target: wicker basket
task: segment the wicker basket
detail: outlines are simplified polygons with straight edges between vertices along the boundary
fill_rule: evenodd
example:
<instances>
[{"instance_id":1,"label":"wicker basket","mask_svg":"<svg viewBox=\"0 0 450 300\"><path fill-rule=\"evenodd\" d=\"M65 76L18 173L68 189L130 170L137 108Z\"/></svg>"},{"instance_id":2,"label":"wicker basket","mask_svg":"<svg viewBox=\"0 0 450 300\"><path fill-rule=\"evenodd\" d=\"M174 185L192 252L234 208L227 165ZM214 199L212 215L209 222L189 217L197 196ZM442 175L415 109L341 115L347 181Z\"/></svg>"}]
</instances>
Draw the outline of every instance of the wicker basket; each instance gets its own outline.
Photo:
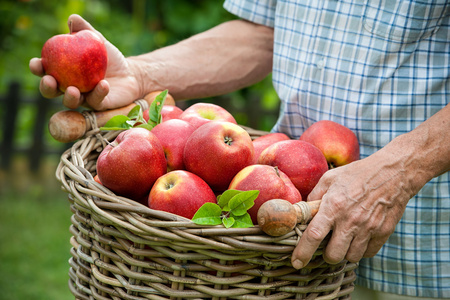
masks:
<instances>
[{"instance_id":1,"label":"wicker basket","mask_svg":"<svg viewBox=\"0 0 450 300\"><path fill-rule=\"evenodd\" d=\"M199 226L187 219L168 213L152 210L134 201L116 195L93 180L96 170L96 160L107 141L112 141L120 132L101 133L95 131L78 141L62 155L56 174L68 196L73 214L71 220L72 243L69 277L69 287L76 299L283 299L350 299L354 286L356 264L344 261L335 265L329 265L322 258L323 243L316 252L311 262L301 270L294 269L290 263L291 254L306 225L298 225L296 229L285 236L274 238L263 233L258 227L227 229L222 226ZM245 128L253 138L266 133Z\"/></svg>"}]
</instances>

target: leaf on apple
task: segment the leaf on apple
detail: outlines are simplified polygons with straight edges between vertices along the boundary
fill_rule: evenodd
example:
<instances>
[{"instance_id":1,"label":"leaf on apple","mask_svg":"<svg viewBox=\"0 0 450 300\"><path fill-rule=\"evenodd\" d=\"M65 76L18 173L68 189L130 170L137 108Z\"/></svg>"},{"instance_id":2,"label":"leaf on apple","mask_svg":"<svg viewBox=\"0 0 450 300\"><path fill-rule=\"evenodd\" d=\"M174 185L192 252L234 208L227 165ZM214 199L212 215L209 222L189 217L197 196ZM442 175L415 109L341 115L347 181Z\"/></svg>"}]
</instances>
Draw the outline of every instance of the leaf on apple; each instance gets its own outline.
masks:
<instances>
[{"instance_id":1,"label":"leaf on apple","mask_svg":"<svg viewBox=\"0 0 450 300\"><path fill-rule=\"evenodd\" d=\"M247 211L250 208L254 205L254 200L260 195L258 190L245 191L233 190L228 190L217 197L218 204L212 203L206 203L200 207L192 219L195 224L202 225L217 225L222 224L227 228L233 227L234 228L245 228L252 227L253 225L251 218Z\"/></svg>"},{"instance_id":2,"label":"leaf on apple","mask_svg":"<svg viewBox=\"0 0 450 300\"><path fill-rule=\"evenodd\" d=\"M222 224L222 220L221 216L222 214L222 210L220 206L214 203L208 202L207 202L200 207L194 215L192 219L196 224L203 225L217 225Z\"/></svg>"},{"instance_id":3,"label":"leaf on apple","mask_svg":"<svg viewBox=\"0 0 450 300\"><path fill-rule=\"evenodd\" d=\"M223 225L227 228L228 228L232 227L235 223L235 219L234 218L230 216L231 217L224 217L222 220Z\"/></svg>"},{"instance_id":4,"label":"leaf on apple","mask_svg":"<svg viewBox=\"0 0 450 300\"><path fill-rule=\"evenodd\" d=\"M168 91L169 90L165 90L159 94L154 100L151 104L149 108L149 119L148 123L152 125L153 125L153 127L162 122L162 118L161 114L162 108L167 97Z\"/></svg>"},{"instance_id":5,"label":"leaf on apple","mask_svg":"<svg viewBox=\"0 0 450 300\"><path fill-rule=\"evenodd\" d=\"M162 122L162 118L161 111L168 94L168 89L159 94L151 104L149 108L149 119L148 123L143 116L143 111L140 105L137 105L131 109L127 116L123 115L119 115L115 116L108 120L104 126L100 127L100 130L120 130L129 129L134 127L138 127L145 128L150 130L158 124Z\"/></svg>"},{"instance_id":6,"label":"leaf on apple","mask_svg":"<svg viewBox=\"0 0 450 300\"><path fill-rule=\"evenodd\" d=\"M235 216L235 221L232 227L235 228L245 228L252 227L253 225L252 219L248 213L246 213L241 216Z\"/></svg>"}]
</instances>

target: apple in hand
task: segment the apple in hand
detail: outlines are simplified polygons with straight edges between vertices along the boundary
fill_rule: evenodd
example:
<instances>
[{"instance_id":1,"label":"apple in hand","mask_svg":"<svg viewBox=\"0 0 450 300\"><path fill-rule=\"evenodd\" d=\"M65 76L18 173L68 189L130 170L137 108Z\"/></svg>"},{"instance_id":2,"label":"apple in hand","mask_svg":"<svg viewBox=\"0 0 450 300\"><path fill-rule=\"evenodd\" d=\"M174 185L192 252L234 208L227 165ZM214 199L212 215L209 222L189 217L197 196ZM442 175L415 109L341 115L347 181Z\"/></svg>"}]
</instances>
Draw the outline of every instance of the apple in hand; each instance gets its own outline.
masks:
<instances>
[{"instance_id":1,"label":"apple in hand","mask_svg":"<svg viewBox=\"0 0 450 300\"><path fill-rule=\"evenodd\" d=\"M162 121L163 122L173 119L179 119L180 115L184 112L183 111L182 109L174 105L166 105L166 104L162 107L161 111ZM143 117L148 123L149 119L149 111L147 108L143 113Z\"/></svg>"},{"instance_id":2,"label":"apple in hand","mask_svg":"<svg viewBox=\"0 0 450 300\"><path fill-rule=\"evenodd\" d=\"M155 126L151 131L158 138L162 145L167 162L167 171L180 170L184 169L184 161L183 163L184 151L185 145L190 135L194 132L195 128L194 126L187 122L179 119L170 119L172 120L165 121Z\"/></svg>"},{"instance_id":3,"label":"apple in hand","mask_svg":"<svg viewBox=\"0 0 450 300\"><path fill-rule=\"evenodd\" d=\"M259 164L264 164L276 166L290 178L292 182L299 191L304 199L306 198L315 186L321 177L328 169L328 164L323 154L318 148L307 142L298 140L288 140L278 142L266 148L261 154L258 161Z\"/></svg>"},{"instance_id":4,"label":"apple in hand","mask_svg":"<svg viewBox=\"0 0 450 300\"><path fill-rule=\"evenodd\" d=\"M273 132L259 137L253 140L253 143L255 151L255 163L257 163L259 157L262 151L268 147L269 146L279 141L285 140L289 140L290 139L286 134L277 132Z\"/></svg>"},{"instance_id":5,"label":"apple in hand","mask_svg":"<svg viewBox=\"0 0 450 300\"><path fill-rule=\"evenodd\" d=\"M144 196L148 194L156 179L166 173L167 168L163 148L159 140L153 133L146 129L142 128L131 128L120 133L113 142L106 146L100 154L97 160L97 174L102 184L117 194L138 201Z\"/></svg>"},{"instance_id":6,"label":"apple in hand","mask_svg":"<svg viewBox=\"0 0 450 300\"><path fill-rule=\"evenodd\" d=\"M227 110L222 107L215 104L200 102L202 103L196 103L185 109L179 118L188 122L193 125L197 128L206 123L212 121L225 121L237 124L235 119Z\"/></svg>"},{"instance_id":7,"label":"apple in hand","mask_svg":"<svg viewBox=\"0 0 450 300\"><path fill-rule=\"evenodd\" d=\"M191 219L197 211L204 203L209 202L216 203L216 197L214 193L207 183L198 176L185 170L177 170L175 171L169 172L157 179L150 192L148 199L148 206L152 209L164 211L182 216Z\"/></svg>"},{"instance_id":8,"label":"apple in hand","mask_svg":"<svg viewBox=\"0 0 450 300\"><path fill-rule=\"evenodd\" d=\"M75 86L83 93L93 90L97 83L105 77L107 65L107 51L103 41L91 30L82 30L69 34L62 34L54 36L47 40L42 48L41 59L45 73L54 77L58 84L58 88L63 92L70 86Z\"/></svg>"},{"instance_id":9,"label":"apple in hand","mask_svg":"<svg viewBox=\"0 0 450 300\"><path fill-rule=\"evenodd\" d=\"M253 163L254 157L254 149L250 135L241 127L233 123L221 121L212 121L201 126L194 131L186 142L184 153L184 163L187 170L199 176L203 179L211 186L214 191L218 192L226 190L233 177L243 168Z\"/></svg>"},{"instance_id":10,"label":"apple in hand","mask_svg":"<svg viewBox=\"0 0 450 300\"><path fill-rule=\"evenodd\" d=\"M354 132L347 127L333 121L327 120L322 120L315 123L305 130L305 132L300 136L300 140L308 142L320 149L324 155L331 168L341 166L349 163L358 160L360 156L359 142Z\"/></svg>"},{"instance_id":11,"label":"apple in hand","mask_svg":"<svg viewBox=\"0 0 450 300\"><path fill-rule=\"evenodd\" d=\"M267 165L254 164L243 169L235 175L228 188L242 191L257 190L260 192L257 198L255 199L254 204L248 211L255 225L257 222L257 213L261 205L267 201L273 199L283 199L288 201L293 204L302 200L302 196L287 175L275 167Z\"/></svg>"}]
</instances>

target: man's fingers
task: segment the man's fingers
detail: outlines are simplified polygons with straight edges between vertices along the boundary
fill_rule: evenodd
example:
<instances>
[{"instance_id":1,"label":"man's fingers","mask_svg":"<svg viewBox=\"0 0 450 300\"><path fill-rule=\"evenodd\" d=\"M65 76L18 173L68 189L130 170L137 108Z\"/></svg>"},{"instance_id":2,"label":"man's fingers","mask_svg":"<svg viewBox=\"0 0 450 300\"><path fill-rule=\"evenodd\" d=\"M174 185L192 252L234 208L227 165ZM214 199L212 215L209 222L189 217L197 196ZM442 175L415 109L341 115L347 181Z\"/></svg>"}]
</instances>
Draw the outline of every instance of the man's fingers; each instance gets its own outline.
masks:
<instances>
[{"instance_id":1,"label":"man's fingers","mask_svg":"<svg viewBox=\"0 0 450 300\"><path fill-rule=\"evenodd\" d=\"M63 92L59 91L57 82L54 77L53 77L49 75L46 75L41 78L39 89L41 94L46 98L54 98L60 96Z\"/></svg>"},{"instance_id":2,"label":"man's fingers","mask_svg":"<svg viewBox=\"0 0 450 300\"><path fill-rule=\"evenodd\" d=\"M313 256L319 246L323 240L329 232L331 228L327 219L318 214L314 218L309 224L303 234L301 238L293 252L292 259L292 264L294 268L298 269L302 268L307 265Z\"/></svg>"},{"instance_id":3,"label":"man's fingers","mask_svg":"<svg viewBox=\"0 0 450 300\"><path fill-rule=\"evenodd\" d=\"M63 105L70 109L75 109L82 105L84 101L83 96L80 92L79 89L73 86L69 86L66 90L63 97Z\"/></svg>"},{"instance_id":4,"label":"man's fingers","mask_svg":"<svg viewBox=\"0 0 450 300\"><path fill-rule=\"evenodd\" d=\"M74 32L76 32L87 29L96 31L95 30L94 27L84 19L80 16L76 14L73 14L69 16L68 21L68 26L71 33Z\"/></svg>"},{"instance_id":5,"label":"man's fingers","mask_svg":"<svg viewBox=\"0 0 450 300\"><path fill-rule=\"evenodd\" d=\"M323 255L325 261L330 264L336 264L343 260L346 256L352 242L353 237L350 233L337 229L333 231L331 236L328 242Z\"/></svg>"},{"instance_id":6,"label":"man's fingers","mask_svg":"<svg viewBox=\"0 0 450 300\"><path fill-rule=\"evenodd\" d=\"M105 80L101 80L96 86L93 91L92 91L87 94L86 94L85 98L87 105L95 110L100 111L110 108L109 106L108 108L108 100L107 96L109 92L109 87L110 89L108 82Z\"/></svg>"},{"instance_id":7,"label":"man's fingers","mask_svg":"<svg viewBox=\"0 0 450 300\"><path fill-rule=\"evenodd\" d=\"M36 58L32 58L29 63L29 68L32 74L33 74L40 77L44 76L45 74L42 64L41 60L42 59L34 57Z\"/></svg>"}]
</instances>

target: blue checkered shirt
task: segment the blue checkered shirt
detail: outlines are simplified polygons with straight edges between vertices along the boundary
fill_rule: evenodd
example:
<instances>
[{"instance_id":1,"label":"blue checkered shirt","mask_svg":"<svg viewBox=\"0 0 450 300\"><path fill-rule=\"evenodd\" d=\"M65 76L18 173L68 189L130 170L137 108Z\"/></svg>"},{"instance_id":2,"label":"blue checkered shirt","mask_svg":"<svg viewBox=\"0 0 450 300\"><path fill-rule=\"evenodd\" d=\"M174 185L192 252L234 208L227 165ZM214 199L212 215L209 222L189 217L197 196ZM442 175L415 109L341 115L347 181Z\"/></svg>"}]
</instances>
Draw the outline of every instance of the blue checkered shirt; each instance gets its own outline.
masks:
<instances>
[{"instance_id":1,"label":"blue checkered shirt","mask_svg":"<svg viewBox=\"0 0 450 300\"><path fill-rule=\"evenodd\" d=\"M445 106L448 102L450 90L450 3L444 0L427 1L363 0L293 0L289 1L265 0L226 0L224 6L227 10L241 18L274 28L273 84L281 100L280 116L273 130L298 138L306 128L318 120L331 119L348 127L356 133L361 145L361 158L367 157L384 146L396 136L410 131ZM405 212L395 231L375 257L361 260L356 283L375 290L412 296L450 298L450 187L449 172L430 181L408 204Z\"/></svg>"}]
</instances>

